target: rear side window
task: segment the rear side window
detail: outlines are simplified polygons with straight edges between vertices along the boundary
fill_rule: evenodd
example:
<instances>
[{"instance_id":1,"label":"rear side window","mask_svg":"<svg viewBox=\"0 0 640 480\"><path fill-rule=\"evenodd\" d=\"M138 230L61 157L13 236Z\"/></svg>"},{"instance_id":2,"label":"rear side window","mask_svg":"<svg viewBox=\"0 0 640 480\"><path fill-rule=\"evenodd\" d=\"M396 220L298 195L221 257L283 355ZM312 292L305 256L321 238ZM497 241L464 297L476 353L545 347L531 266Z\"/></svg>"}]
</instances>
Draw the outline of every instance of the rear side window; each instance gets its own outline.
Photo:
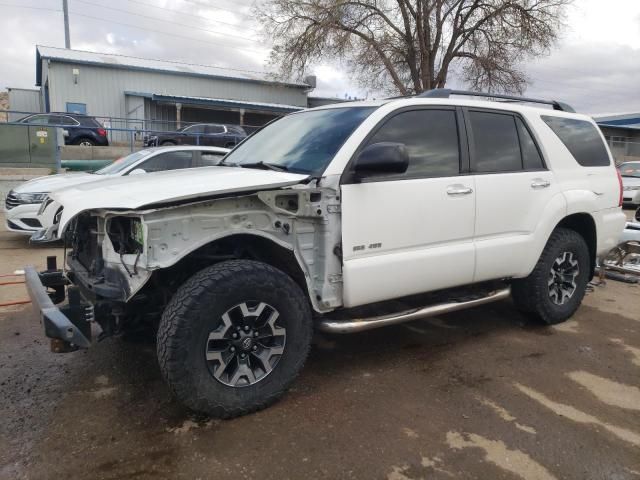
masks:
<instances>
[{"instance_id":1,"label":"rear side window","mask_svg":"<svg viewBox=\"0 0 640 480\"><path fill-rule=\"evenodd\" d=\"M550 116L542 116L543 120L559 138L580 165L585 167L604 166L609 166L610 162L608 154L601 137L598 131L594 125L588 121Z\"/></svg>"},{"instance_id":2,"label":"rear side window","mask_svg":"<svg viewBox=\"0 0 640 480\"><path fill-rule=\"evenodd\" d=\"M522 155L523 166L525 170L539 170L544 169L543 161L540 153L529 131L520 118L516 118L516 122L519 136Z\"/></svg>"},{"instance_id":3,"label":"rear side window","mask_svg":"<svg viewBox=\"0 0 640 480\"><path fill-rule=\"evenodd\" d=\"M400 176L415 177L439 177L460 175L460 159L458 133L455 112L451 110L424 109L400 113L389 120L379 129L367 143L368 145L383 142L403 143L409 152L409 166L407 172Z\"/></svg>"},{"instance_id":4,"label":"rear side window","mask_svg":"<svg viewBox=\"0 0 640 480\"><path fill-rule=\"evenodd\" d=\"M512 115L486 112L470 111L469 117L473 132L474 160L474 171L484 173L522 171L521 153L515 119Z\"/></svg>"}]
</instances>

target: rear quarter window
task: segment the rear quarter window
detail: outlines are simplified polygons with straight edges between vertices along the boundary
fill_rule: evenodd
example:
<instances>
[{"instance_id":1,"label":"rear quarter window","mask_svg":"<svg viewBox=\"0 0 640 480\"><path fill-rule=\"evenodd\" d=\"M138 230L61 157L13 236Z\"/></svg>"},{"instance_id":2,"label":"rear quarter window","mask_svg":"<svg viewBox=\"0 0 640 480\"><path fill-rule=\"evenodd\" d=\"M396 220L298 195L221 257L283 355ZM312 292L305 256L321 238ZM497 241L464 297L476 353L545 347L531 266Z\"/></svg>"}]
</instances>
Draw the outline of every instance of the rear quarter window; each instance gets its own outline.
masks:
<instances>
[{"instance_id":1,"label":"rear quarter window","mask_svg":"<svg viewBox=\"0 0 640 480\"><path fill-rule=\"evenodd\" d=\"M610 162L609 155L602 139L596 127L591 123L587 121L575 119L550 116L541 116L542 120L546 123L568 149L578 163L582 166L586 167L609 166Z\"/></svg>"}]
</instances>

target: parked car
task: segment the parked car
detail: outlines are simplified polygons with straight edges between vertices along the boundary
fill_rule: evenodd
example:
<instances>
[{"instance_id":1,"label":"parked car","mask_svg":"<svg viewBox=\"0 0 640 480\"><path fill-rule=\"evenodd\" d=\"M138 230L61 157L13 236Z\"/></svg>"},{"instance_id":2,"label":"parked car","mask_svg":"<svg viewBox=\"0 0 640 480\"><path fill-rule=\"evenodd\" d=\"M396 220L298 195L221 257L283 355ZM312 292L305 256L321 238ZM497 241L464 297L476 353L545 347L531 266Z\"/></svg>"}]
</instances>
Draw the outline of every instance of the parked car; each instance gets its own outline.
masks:
<instances>
[{"instance_id":1,"label":"parked car","mask_svg":"<svg viewBox=\"0 0 640 480\"><path fill-rule=\"evenodd\" d=\"M618 167L623 181L623 203L633 206L637 206L640 205L640 161L633 162L625 162Z\"/></svg>"},{"instance_id":2,"label":"parked car","mask_svg":"<svg viewBox=\"0 0 640 480\"><path fill-rule=\"evenodd\" d=\"M199 145L216 146L228 148L232 148L246 138L247 134L243 128L238 126L219 124L195 124L184 127L173 133L151 134L144 137L144 146L190 145Z\"/></svg>"},{"instance_id":3,"label":"parked car","mask_svg":"<svg viewBox=\"0 0 640 480\"><path fill-rule=\"evenodd\" d=\"M72 186L94 182L107 178L124 176L142 173L217 165L230 150L218 147L201 147L181 146L179 147L161 147L142 150L121 158L109 165L93 173L82 172L52 175L33 179L11 190L6 198L5 207L6 228L11 231L31 235L35 232L50 225L52 218L46 218L39 212L41 205L52 191Z\"/></svg>"},{"instance_id":4,"label":"parked car","mask_svg":"<svg viewBox=\"0 0 640 480\"><path fill-rule=\"evenodd\" d=\"M325 106L288 115L266 126L229 153L218 167L150 175L134 183L132 178L112 179L85 191L82 186L52 193L47 209L57 213L53 226L32 239L72 238L65 272L56 269L52 258L47 273L26 266L26 283L55 352L89 347L96 341L91 326L100 326L100 339L149 324L157 335L157 354L162 374L179 400L194 410L220 417L241 415L265 407L281 396L299 373L308 354L314 328L333 333L359 332L497 301L512 296L516 308L547 325L566 321L579 308L599 257L616 245L625 224L621 181L603 136L592 119L554 101L552 110L515 103L512 97L481 94L510 102L479 101L449 98L467 93L438 90L413 97ZM69 303L62 305L67 288Z\"/></svg>"},{"instance_id":5,"label":"parked car","mask_svg":"<svg viewBox=\"0 0 640 480\"><path fill-rule=\"evenodd\" d=\"M19 120L18 123L47 125L48 126L62 127L65 131L65 145L71 145L94 146L108 146L109 142L107 136L107 132L102 125L93 117L79 114L63 113L45 113L30 115Z\"/></svg>"}]
</instances>

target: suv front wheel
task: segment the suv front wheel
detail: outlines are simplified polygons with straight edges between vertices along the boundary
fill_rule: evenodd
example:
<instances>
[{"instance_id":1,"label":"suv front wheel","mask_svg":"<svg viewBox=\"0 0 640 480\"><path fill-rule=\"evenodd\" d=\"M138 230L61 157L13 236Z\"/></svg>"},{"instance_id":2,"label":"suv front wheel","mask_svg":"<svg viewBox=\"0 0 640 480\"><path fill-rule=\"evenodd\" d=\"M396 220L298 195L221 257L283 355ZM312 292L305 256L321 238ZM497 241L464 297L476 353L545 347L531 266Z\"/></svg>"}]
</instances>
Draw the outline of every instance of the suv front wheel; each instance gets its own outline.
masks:
<instances>
[{"instance_id":1,"label":"suv front wheel","mask_svg":"<svg viewBox=\"0 0 640 480\"><path fill-rule=\"evenodd\" d=\"M159 326L157 352L161 370L170 387L181 402L192 409L215 417L226 418L245 414L268 406L284 393L301 369L309 351L312 333L312 316L308 300L302 290L288 275L264 263L247 260L235 260L218 263L197 273L181 286L165 309Z\"/></svg>"},{"instance_id":2,"label":"suv front wheel","mask_svg":"<svg viewBox=\"0 0 640 480\"><path fill-rule=\"evenodd\" d=\"M512 295L517 308L526 314L549 325L563 322L572 316L581 304L585 294L590 272L590 257L588 247L583 237L573 230L558 227L552 234L533 272L526 278L513 281L512 286Z\"/></svg>"}]
</instances>

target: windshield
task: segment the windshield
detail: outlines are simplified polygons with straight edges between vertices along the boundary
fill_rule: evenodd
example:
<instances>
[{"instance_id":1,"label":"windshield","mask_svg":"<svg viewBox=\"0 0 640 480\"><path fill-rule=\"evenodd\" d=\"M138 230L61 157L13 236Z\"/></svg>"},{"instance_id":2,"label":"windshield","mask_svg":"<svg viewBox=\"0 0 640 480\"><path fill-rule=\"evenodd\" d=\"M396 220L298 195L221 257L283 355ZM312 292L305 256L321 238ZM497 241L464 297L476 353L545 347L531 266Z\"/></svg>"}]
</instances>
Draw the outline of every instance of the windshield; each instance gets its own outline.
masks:
<instances>
[{"instance_id":1,"label":"windshield","mask_svg":"<svg viewBox=\"0 0 640 480\"><path fill-rule=\"evenodd\" d=\"M619 166L619 170L622 177L629 177L640 178L640 163L626 163Z\"/></svg>"},{"instance_id":2,"label":"windshield","mask_svg":"<svg viewBox=\"0 0 640 480\"><path fill-rule=\"evenodd\" d=\"M374 111L376 107L346 107L318 110L310 110L286 116L268 125L251 136L227 155L224 164L234 166L245 166L268 165L274 168L299 173L317 175L322 173L340 148L358 126Z\"/></svg>"},{"instance_id":3,"label":"windshield","mask_svg":"<svg viewBox=\"0 0 640 480\"><path fill-rule=\"evenodd\" d=\"M138 161L152 153L151 150L142 150L123 157L119 158L112 163L93 173L103 175L112 175L120 173Z\"/></svg>"}]
</instances>

